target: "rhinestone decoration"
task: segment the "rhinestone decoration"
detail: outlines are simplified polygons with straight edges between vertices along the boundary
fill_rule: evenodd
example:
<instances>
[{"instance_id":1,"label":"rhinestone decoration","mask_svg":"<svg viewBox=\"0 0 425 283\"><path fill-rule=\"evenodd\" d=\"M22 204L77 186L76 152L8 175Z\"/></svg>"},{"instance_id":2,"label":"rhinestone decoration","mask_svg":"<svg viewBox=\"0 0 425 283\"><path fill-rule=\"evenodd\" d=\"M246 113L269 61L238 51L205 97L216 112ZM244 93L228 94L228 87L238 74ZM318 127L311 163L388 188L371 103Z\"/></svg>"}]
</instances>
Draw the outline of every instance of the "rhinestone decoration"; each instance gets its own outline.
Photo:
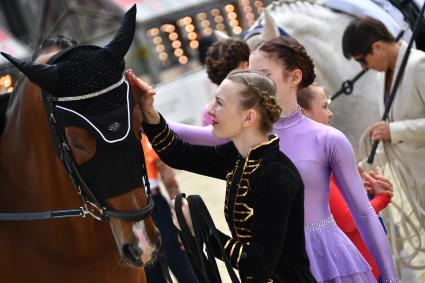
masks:
<instances>
[{"instance_id":1,"label":"rhinestone decoration","mask_svg":"<svg viewBox=\"0 0 425 283\"><path fill-rule=\"evenodd\" d=\"M336 224L332 216L328 217L330 218L325 218L325 219L314 222L313 223L304 225L304 231L307 232L314 232L318 231L319 232L327 230L331 227L332 227Z\"/></svg>"}]
</instances>

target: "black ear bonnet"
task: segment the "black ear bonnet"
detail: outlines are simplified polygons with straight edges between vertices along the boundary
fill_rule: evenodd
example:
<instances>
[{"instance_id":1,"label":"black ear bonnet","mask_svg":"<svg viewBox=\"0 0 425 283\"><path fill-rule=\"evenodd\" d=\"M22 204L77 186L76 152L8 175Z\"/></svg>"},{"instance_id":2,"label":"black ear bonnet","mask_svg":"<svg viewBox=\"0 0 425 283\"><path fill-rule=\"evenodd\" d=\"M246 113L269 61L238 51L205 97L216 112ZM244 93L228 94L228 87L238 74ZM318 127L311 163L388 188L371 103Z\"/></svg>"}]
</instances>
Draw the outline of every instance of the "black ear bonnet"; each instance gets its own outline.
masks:
<instances>
[{"instance_id":1,"label":"black ear bonnet","mask_svg":"<svg viewBox=\"0 0 425 283\"><path fill-rule=\"evenodd\" d=\"M110 43L103 47L91 45L80 45L65 50L52 57L47 64L37 64L24 62L7 54L1 53L5 57L19 68L30 80L38 85L54 99L54 112L57 123L62 129L69 127L81 127L89 131L96 138L96 153L94 157L77 168L86 183L100 199L105 199L128 192L137 187L143 187L142 173L143 155L139 137L135 136L132 129L132 112L134 104L129 85L123 74L125 66L124 57L131 45L135 32L136 4L123 17L120 28Z\"/></svg>"}]
</instances>

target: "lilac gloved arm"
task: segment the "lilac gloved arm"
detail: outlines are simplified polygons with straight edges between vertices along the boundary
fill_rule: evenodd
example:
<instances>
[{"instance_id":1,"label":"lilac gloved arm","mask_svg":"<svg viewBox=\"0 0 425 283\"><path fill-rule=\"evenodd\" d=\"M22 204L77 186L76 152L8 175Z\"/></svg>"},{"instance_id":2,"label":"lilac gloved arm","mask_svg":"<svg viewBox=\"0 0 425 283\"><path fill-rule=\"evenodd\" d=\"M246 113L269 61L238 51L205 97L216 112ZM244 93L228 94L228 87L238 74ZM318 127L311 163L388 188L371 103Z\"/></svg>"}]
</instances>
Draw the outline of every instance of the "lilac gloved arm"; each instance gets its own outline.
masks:
<instances>
[{"instance_id":1,"label":"lilac gloved arm","mask_svg":"<svg viewBox=\"0 0 425 283\"><path fill-rule=\"evenodd\" d=\"M167 120L167 123L172 130L183 140L188 143L199 145L203 145L212 146L225 143L227 142L227 140L214 137L212 133L212 126L208 126L204 127L189 125L181 123L178 123Z\"/></svg>"},{"instance_id":2,"label":"lilac gloved arm","mask_svg":"<svg viewBox=\"0 0 425 283\"><path fill-rule=\"evenodd\" d=\"M388 241L376 214L370 203L364 190L363 185L356 167L353 149L344 135L338 131L329 135L326 144L326 152L331 170L337 184L344 198L352 213L352 215L358 227L362 237L373 257L377 263L381 272L383 282L399 282L393 263L391 251Z\"/></svg>"}]
</instances>

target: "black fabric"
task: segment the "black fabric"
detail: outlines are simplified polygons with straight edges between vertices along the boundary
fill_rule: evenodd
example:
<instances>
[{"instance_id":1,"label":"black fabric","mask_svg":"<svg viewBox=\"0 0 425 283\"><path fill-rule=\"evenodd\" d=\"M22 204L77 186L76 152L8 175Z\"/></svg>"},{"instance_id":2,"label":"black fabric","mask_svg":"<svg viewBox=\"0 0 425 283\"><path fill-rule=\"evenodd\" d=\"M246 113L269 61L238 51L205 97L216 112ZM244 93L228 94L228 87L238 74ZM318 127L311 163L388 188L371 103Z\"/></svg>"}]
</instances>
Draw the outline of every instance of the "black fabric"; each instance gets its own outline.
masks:
<instances>
[{"instance_id":1,"label":"black fabric","mask_svg":"<svg viewBox=\"0 0 425 283\"><path fill-rule=\"evenodd\" d=\"M182 198L186 196L183 194L177 194L175 202L175 209L177 218L181 228L182 229L179 234L192 265L200 282L206 282L217 283L222 282L215 259L215 254L214 250L218 250L220 257L225 263L229 275L232 282L236 283L240 282L233 270L229 260L225 254L223 248L223 243L221 243L220 237L206 206L201 197L197 195L188 196L187 200L189 204L195 237L191 235L182 211Z\"/></svg>"},{"instance_id":2,"label":"black fabric","mask_svg":"<svg viewBox=\"0 0 425 283\"><path fill-rule=\"evenodd\" d=\"M112 197L117 196L130 191L137 187L143 187L143 182L142 178L143 174L142 167L144 163L143 158L142 147L139 139L134 134L131 128L129 134L124 140L114 143L109 143L104 140L97 131L82 118L72 113L56 108L55 115L60 128L73 127L71 126L85 128L96 140L96 152L93 158L78 167L79 172L83 179L96 196L102 200ZM128 127L127 105L124 105L113 112L87 117L92 123L100 127L101 132L109 139L118 139L124 137ZM119 123L121 125L112 131L108 128ZM130 110L133 106L131 95L130 98ZM130 122L132 125L132 118L130 114Z\"/></svg>"},{"instance_id":3,"label":"black fabric","mask_svg":"<svg viewBox=\"0 0 425 283\"><path fill-rule=\"evenodd\" d=\"M93 116L108 112L115 111L123 105L126 104L126 96L127 86L125 82L122 85L113 90L109 91L107 95L103 95L80 101L61 102L56 104L64 107L69 108L82 114L85 116Z\"/></svg>"},{"instance_id":4,"label":"black fabric","mask_svg":"<svg viewBox=\"0 0 425 283\"><path fill-rule=\"evenodd\" d=\"M304 222L304 187L300 176L295 166L279 149L279 139L274 135L270 141L251 150L246 158L242 158L232 142L213 147L188 144L179 139L167 125L162 116L161 121L158 125L143 124L144 130L150 140L153 147L163 161L172 167L208 176L226 180L225 216L232 238L218 231L224 251L231 261L232 266L238 269L242 282L265 282L271 278L274 282L316 282L309 269L309 260L305 249ZM220 257L221 253L217 249L215 256ZM240 174L235 172L242 170Z\"/></svg>"},{"instance_id":5,"label":"black fabric","mask_svg":"<svg viewBox=\"0 0 425 283\"><path fill-rule=\"evenodd\" d=\"M132 103L127 107L127 98L122 94L124 102L117 108L115 110L102 112L101 114L92 114L90 111L88 115L83 111L78 111L77 109L69 107L68 109L73 110L81 114L93 124L103 135L107 140L116 140L122 138L126 133L128 129L132 125L129 125L129 117L131 122L131 112L133 105ZM54 112L64 127L74 126L78 125L91 131L95 135L101 138L99 133L87 122L82 117L63 109L56 107ZM130 94L129 99L131 103L132 99ZM128 111L128 107L130 107L130 111Z\"/></svg>"},{"instance_id":6,"label":"black fabric","mask_svg":"<svg viewBox=\"0 0 425 283\"><path fill-rule=\"evenodd\" d=\"M54 97L72 97L79 96L96 92L106 88L118 82L122 78L125 65L123 61L119 64L115 63L106 51L100 47L90 46L77 46L66 51L54 60L53 59L52 64L56 64L60 74L59 82L57 86L51 93ZM71 108L85 115L94 115L115 110L125 102L126 85L124 84L102 95L95 97L79 101L59 102L56 104L62 106Z\"/></svg>"},{"instance_id":7,"label":"black fabric","mask_svg":"<svg viewBox=\"0 0 425 283\"><path fill-rule=\"evenodd\" d=\"M122 79L125 66L124 57L131 45L134 36L136 17L136 5L134 5L124 16L119 30L112 40L104 48L92 45L80 45L67 49L56 55L46 64L37 64L20 60L8 54L3 53L1 54L16 66L33 82L56 98L67 97L76 97L100 91L117 83ZM115 90L115 95L110 95L106 93L93 101L89 99L80 101L71 102L67 102L65 106L77 109L87 115L95 115L107 111L113 111L123 103L119 95L120 91ZM99 99L104 103L99 103ZM103 107L93 107L101 105Z\"/></svg>"},{"instance_id":8,"label":"black fabric","mask_svg":"<svg viewBox=\"0 0 425 283\"><path fill-rule=\"evenodd\" d=\"M5 116L9 101L11 94L11 93L0 94L0 138L2 134L5 126L6 120L6 116Z\"/></svg>"},{"instance_id":9,"label":"black fabric","mask_svg":"<svg viewBox=\"0 0 425 283\"><path fill-rule=\"evenodd\" d=\"M53 63L57 65L60 75L60 80L56 89L51 93L57 97L78 96L95 92L103 89L117 82L122 78L122 74L124 70L124 61L117 63L113 61L110 55L101 47L80 45L69 49L56 59Z\"/></svg>"}]
</instances>

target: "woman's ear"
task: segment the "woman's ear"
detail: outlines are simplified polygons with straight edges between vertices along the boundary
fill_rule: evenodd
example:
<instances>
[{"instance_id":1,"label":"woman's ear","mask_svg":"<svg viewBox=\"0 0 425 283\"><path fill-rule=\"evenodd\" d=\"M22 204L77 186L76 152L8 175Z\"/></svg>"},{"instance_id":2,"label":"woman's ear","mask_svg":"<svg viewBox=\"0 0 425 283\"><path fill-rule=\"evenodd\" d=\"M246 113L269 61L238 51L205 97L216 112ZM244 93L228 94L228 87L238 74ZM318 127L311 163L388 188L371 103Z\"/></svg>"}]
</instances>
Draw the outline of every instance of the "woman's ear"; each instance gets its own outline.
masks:
<instances>
[{"instance_id":1,"label":"woman's ear","mask_svg":"<svg viewBox=\"0 0 425 283\"><path fill-rule=\"evenodd\" d=\"M294 69L296 70L292 71L292 75L290 83L291 83L291 86L296 87L299 85L302 79L302 71L299 69Z\"/></svg>"},{"instance_id":2,"label":"woman's ear","mask_svg":"<svg viewBox=\"0 0 425 283\"><path fill-rule=\"evenodd\" d=\"M245 115L244 116L243 126L246 127L250 127L254 124L256 123L257 119L258 116L256 111L254 109L250 109L248 110L247 110Z\"/></svg>"}]
</instances>

